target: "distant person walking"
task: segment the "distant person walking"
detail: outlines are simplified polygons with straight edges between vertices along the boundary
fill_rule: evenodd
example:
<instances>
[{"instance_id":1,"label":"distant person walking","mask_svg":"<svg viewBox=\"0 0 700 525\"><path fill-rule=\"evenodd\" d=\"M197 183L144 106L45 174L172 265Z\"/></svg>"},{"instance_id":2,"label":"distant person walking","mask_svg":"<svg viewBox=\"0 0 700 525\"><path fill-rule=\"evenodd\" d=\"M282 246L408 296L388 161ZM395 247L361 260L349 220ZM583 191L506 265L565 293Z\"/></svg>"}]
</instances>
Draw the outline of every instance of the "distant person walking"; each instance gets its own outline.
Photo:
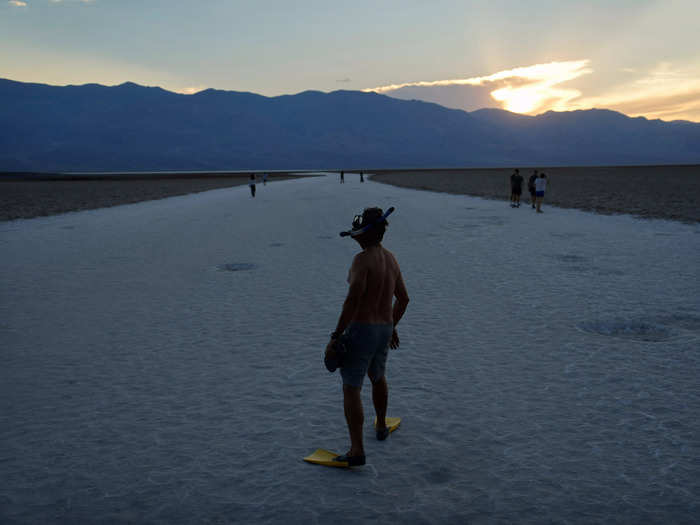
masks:
<instances>
[{"instance_id":1,"label":"distant person walking","mask_svg":"<svg viewBox=\"0 0 700 525\"><path fill-rule=\"evenodd\" d=\"M511 207L520 207L520 198L522 191L522 185L524 178L519 174L519 169L515 169L514 173L510 176L511 188Z\"/></svg>"},{"instance_id":2,"label":"distant person walking","mask_svg":"<svg viewBox=\"0 0 700 525\"><path fill-rule=\"evenodd\" d=\"M360 173L360 182L362 183L364 182L364 178L362 170Z\"/></svg>"},{"instance_id":3,"label":"distant person walking","mask_svg":"<svg viewBox=\"0 0 700 525\"><path fill-rule=\"evenodd\" d=\"M266 186L266 182L268 178L268 174L267 172L263 174L263 185Z\"/></svg>"},{"instance_id":4,"label":"distant person walking","mask_svg":"<svg viewBox=\"0 0 700 525\"><path fill-rule=\"evenodd\" d=\"M341 171L340 174L340 183L343 184L344 184L344 171Z\"/></svg>"},{"instance_id":5,"label":"distant person walking","mask_svg":"<svg viewBox=\"0 0 700 525\"><path fill-rule=\"evenodd\" d=\"M255 174L251 174L250 177L248 185L249 185L252 197L254 198L256 193L256 185Z\"/></svg>"},{"instance_id":6,"label":"distant person walking","mask_svg":"<svg viewBox=\"0 0 700 525\"><path fill-rule=\"evenodd\" d=\"M530 194L530 202L533 209L535 209L536 195L536 191L535 182L538 177L538 173L536 168L531 175L528 180L528 190Z\"/></svg>"},{"instance_id":7,"label":"distant person walking","mask_svg":"<svg viewBox=\"0 0 700 525\"><path fill-rule=\"evenodd\" d=\"M537 213L542 213L541 207L547 185L547 178L544 173L540 173L539 177L535 180L536 194L536 209Z\"/></svg>"},{"instance_id":8,"label":"distant person walking","mask_svg":"<svg viewBox=\"0 0 700 525\"><path fill-rule=\"evenodd\" d=\"M385 421L388 401L388 387L385 375L386 362L389 348L398 348L400 343L396 328L406 309L409 299L399 265L394 255L381 245L387 224L386 218L393 208L384 213L380 208L366 208L361 215L357 215L353 221L351 231L345 233L352 237L363 249L353 259L348 278L349 288L338 322L326 348L326 367L330 360L336 359L336 347L342 334L347 351L340 368L343 381L344 411L351 441L350 450L344 455L336 457L335 461L347 462L349 466L365 465L365 452L363 446L363 430L364 416L361 393L364 376L368 376L372 384L372 398L376 414L375 432L377 440L385 440L390 433Z\"/></svg>"}]
</instances>

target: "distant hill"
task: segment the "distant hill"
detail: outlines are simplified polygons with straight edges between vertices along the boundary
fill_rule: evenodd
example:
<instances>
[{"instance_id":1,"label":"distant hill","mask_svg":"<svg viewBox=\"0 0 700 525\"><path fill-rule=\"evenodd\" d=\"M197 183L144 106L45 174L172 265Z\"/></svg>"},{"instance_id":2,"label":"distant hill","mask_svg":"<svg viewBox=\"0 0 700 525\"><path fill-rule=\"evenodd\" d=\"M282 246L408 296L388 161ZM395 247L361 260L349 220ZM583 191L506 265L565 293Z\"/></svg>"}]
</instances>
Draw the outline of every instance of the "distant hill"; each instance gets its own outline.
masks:
<instances>
[{"instance_id":1,"label":"distant hill","mask_svg":"<svg viewBox=\"0 0 700 525\"><path fill-rule=\"evenodd\" d=\"M700 124L682 121L668 122L629 117L612 111L594 110L542 114L533 118L490 108L469 113L419 101L405 101L378 94L349 91L326 93L312 91L270 98L250 93L208 90L190 96L130 83L109 87L94 84L62 87L0 80L0 171L227 170L264 169L327 169L555 165L666 164L700 163Z\"/></svg>"}]
</instances>

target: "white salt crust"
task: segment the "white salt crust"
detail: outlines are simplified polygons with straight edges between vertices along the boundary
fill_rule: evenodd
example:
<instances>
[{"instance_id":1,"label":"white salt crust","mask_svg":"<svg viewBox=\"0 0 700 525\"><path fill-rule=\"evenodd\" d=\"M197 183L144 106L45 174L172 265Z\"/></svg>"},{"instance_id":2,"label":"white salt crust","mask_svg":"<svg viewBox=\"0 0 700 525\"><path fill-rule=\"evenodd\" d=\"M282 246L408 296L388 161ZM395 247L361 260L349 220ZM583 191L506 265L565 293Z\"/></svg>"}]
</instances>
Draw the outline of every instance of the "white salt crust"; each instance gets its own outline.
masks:
<instances>
[{"instance_id":1,"label":"white salt crust","mask_svg":"<svg viewBox=\"0 0 700 525\"><path fill-rule=\"evenodd\" d=\"M397 188L347 177L345 186L334 176L261 185L254 200L245 186L133 205L0 223L0 523L136 522L141 523L692 523L700 516L700 226L544 207L544 214L490 200ZM383 443L373 440L370 389L365 388L367 466L352 471L304 464L301 458L319 446L344 452L348 447L339 376L325 371L321 353L336 321L347 286L345 280L356 244L338 236L357 212L370 205L396 206L384 243L399 259L412 301L399 329L403 346L389 357L390 415L403 417L402 428Z\"/></svg>"}]
</instances>

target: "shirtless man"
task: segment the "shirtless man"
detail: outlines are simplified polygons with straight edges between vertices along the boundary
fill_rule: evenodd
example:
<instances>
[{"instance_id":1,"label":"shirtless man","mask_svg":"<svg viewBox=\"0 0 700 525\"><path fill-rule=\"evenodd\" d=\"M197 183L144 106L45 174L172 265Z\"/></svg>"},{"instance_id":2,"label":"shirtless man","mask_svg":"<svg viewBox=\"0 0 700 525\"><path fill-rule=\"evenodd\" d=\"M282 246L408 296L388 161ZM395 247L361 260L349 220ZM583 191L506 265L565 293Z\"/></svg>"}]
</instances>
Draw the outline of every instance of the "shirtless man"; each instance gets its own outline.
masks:
<instances>
[{"instance_id":1,"label":"shirtless man","mask_svg":"<svg viewBox=\"0 0 700 525\"><path fill-rule=\"evenodd\" d=\"M515 169L514 173L510 176L511 188L511 207L520 207L520 198L522 191L522 187L523 177L519 174L519 169Z\"/></svg>"},{"instance_id":2,"label":"shirtless man","mask_svg":"<svg viewBox=\"0 0 700 525\"><path fill-rule=\"evenodd\" d=\"M393 254L384 248L381 244L387 223L386 216L380 208L366 208L362 214L355 217L352 230L346 233L359 243L363 250L354 257L348 278L349 288L337 325L326 348L326 356L334 353L337 340L344 332L348 351L341 369L343 381L344 409L352 446L345 455L339 456L334 460L347 462L351 466L364 465L363 430L364 417L361 396L361 389L365 373L372 383L372 398L377 417L376 438L383 441L389 434L385 419L388 401L388 387L385 375L388 347L395 349L399 347L399 339L396 328L407 307L409 300L398 263ZM394 296L397 301L392 305Z\"/></svg>"}]
</instances>

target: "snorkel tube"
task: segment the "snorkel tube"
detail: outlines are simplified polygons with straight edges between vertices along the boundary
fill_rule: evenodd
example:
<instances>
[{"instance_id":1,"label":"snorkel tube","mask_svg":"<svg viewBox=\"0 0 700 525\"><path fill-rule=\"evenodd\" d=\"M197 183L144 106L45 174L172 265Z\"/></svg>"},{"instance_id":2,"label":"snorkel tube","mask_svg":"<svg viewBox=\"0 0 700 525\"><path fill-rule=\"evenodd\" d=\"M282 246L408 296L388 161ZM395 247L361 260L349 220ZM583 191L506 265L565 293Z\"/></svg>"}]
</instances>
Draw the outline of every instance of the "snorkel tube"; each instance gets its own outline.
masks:
<instances>
[{"instance_id":1,"label":"snorkel tube","mask_svg":"<svg viewBox=\"0 0 700 525\"><path fill-rule=\"evenodd\" d=\"M364 233L370 229L375 225L385 221L388 216L395 211L395 207L392 206L380 217L376 219L370 223L359 228L340 232L339 236L343 237L350 236L354 237L360 235Z\"/></svg>"}]
</instances>

